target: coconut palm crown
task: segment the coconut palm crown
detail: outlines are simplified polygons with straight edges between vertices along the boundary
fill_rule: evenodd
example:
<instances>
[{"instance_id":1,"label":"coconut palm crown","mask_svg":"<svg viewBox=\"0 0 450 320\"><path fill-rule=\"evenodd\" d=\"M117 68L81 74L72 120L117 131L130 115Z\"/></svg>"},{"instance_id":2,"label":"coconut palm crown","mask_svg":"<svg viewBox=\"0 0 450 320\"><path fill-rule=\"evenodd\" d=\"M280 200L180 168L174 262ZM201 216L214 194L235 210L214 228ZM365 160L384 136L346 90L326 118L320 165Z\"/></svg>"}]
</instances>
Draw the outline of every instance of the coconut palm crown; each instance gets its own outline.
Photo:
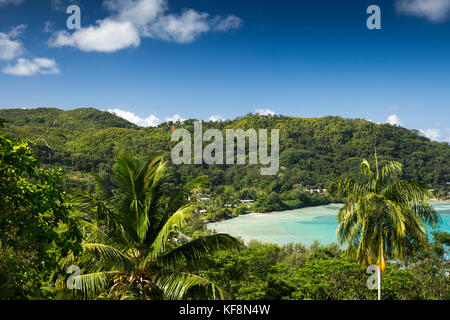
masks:
<instances>
[{"instance_id":1,"label":"coconut palm crown","mask_svg":"<svg viewBox=\"0 0 450 320\"><path fill-rule=\"evenodd\" d=\"M349 252L356 253L357 260L363 265L369 265L376 261L377 266L384 272L387 259L396 259L405 263L413 256L414 252L428 241L426 223L434 227L440 222L440 216L429 203L432 194L425 184L410 180L399 180L402 173L402 165L394 161L388 162L379 171L377 154L375 149L376 172L373 172L368 161L364 159L360 165L361 178L357 179L348 178L332 183L328 189L328 194L344 199L345 204L338 213L337 220L339 224L336 233L341 245L346 245Z\"/></svg>"},{"instance_id":2,"label":"coconut palm crown","mask_svg":"<svg viewBox=\"0 0 450 320\"><path fill-rule=\"evenodd\" d=\"M198 238L193 240L178 231L186 224L186 216L193 211L193 206L185 203L190 190L206 183L206 177L200 177L183 186L180 191L171 190L167 191L167 185L163 182L166 171L167 163L161 156L149 161L139 160L129 154L120 154L114 166L110 184L94 173L99 192L95 194L82 193L76 198L81 212L95 212L97 223L82 221L85 237L82 245L83 253L77 257L71 254L64 259L63 270L72 265L81 267L81 275L73 277L75 287L78 283L80 290L72 290L71 296L92 299L98 298L119 299L171 299L194 298L223 298L223 292L208 280L192 272L204 256L216 250L230 249L239 247L239 242L231 236L224 234L215 234ZM55 287L62 292L68 292L64 281L60 280Z\"/></svg>"}]
</instances>

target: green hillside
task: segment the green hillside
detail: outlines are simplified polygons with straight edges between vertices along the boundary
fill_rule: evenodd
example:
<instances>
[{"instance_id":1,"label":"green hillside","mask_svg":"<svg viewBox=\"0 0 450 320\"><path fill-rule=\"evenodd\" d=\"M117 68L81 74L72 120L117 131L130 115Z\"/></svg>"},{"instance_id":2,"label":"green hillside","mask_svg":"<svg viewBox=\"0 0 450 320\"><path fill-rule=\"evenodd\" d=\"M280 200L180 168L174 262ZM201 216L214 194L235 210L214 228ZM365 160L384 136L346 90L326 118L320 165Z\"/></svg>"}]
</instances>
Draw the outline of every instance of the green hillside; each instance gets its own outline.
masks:
<instances>
[{"instance_id":1,"label":"green hillside","mask_svg":"<svg viewBox=\"0 0 450 320\"><path fill-rule=\"evenodd\" d=\"M170 166L171 183L178 184L200 175L207 174L211 182L205 192L222 204L237 199L247 199L258 200L255 209L263 211L287 209L322 203L323 197L307 194L306 189L324 189L330 182L345 176L354 175L362 158L373 160L374 142L382 163L395 159L404 165L404 179L414 179L426 183L435 190L435 195L442 197L448 194L450 177L450 147L448 143L437 143L422 136L416 131L386 124L377 124L359 119L346 119L338 117L306 118L281 117L272 118L250 114L231 121L219 122L203 122L203 129L211 128L224 129L275 128L280 130L280 169L276 177L260 175L259 167L254 165L196 165ZM2 132L18 140L29 139L36 142L35 148L45 165L57 165L67 169L69 178L66 182L68 187L90 187L90 181L87 172L93 171L104 173L110 172L115 156L124 151L147 157L162 153L168 156L175 143L170 142L172 123L165 123L153 128L138 127L112 114L92 109L79 109L68 111L54 109L0 110L0 117L8 121ZM192 132L194 120L187 120L180 124L175 124L177 128L186 128Z\"/></svg>"},{"instance_id":2,"label":"green hillside","mask_svg":"<svg viewBox=\"0 0 450 320\"><path fill-rule=\"evenodd\" d=\"M82 108L66 111L53 108L39 108L35 109L0 109L0 117L17 126L39 126L55 128L60 128L73 130L82 129L95 129L115 127L124 128L135 128L136 126L128 121L108 112L90 108Z\"/></svg>"}]
</instances>

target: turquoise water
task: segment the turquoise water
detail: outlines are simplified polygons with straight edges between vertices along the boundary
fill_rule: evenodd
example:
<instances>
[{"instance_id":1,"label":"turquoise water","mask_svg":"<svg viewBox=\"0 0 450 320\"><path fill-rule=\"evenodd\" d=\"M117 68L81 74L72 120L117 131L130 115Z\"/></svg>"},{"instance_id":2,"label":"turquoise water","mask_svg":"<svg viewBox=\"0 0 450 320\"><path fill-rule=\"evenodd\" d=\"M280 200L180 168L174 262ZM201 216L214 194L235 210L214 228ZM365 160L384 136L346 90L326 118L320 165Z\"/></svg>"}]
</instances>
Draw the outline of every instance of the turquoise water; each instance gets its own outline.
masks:
<instances>
[{"instance_id":1,"label":"turquoise water","mask_svg":"<svg viewBox=\"0 0 450 320\"><path fill-rule=\"evenodd\" d=\"M220 233L226 233L243 238L246 243L253 239L263 242L270 243L284 244L289 243L301 243L307 245L312 244L314 240L318 240L322 245L338 242L335 234L337 226L336 219L337 212L341 208L341 204L330 204L330 205L286 211L277 213L261 214L251 214L240 216L236 218L220 222L207 224L207 228L211 230L215 230ZM443 222L436 230L450 232L450 202L433 202L432 205L441 214Z\"/></svg>"}]
</instances>

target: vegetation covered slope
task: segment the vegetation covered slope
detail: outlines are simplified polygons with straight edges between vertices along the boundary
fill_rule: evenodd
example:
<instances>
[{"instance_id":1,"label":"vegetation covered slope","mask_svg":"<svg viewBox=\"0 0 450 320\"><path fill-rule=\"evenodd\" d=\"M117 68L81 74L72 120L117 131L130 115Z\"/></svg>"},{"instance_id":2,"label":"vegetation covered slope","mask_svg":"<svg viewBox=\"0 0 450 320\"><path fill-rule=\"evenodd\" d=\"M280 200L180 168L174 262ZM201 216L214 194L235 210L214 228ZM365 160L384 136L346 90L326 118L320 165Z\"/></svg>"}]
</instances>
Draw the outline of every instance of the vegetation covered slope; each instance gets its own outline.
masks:
<instances>
[{"instance_id":1,"label":"vegetation covered slope","mask_svg":"<svg viewBox=\"0 0 450 320\"><path fill-rule=\"evenodd\" d=\"M237 242L229 236L212 234L199 223L199 215L191 212L191 204L186 206L192 189L206 181L203 176L184 187L180 185L175 188L166 185L164 165L160 158L139 160L129 154L119 156L111 175L106 176L106 182L97 175L98 193L75 193L73 198L61 192L60 177L61 170L44 170L27 143L16 143L0 135L0 299L80 299L94 297L102 299L158 299L226 297L230 299L375 299L375 292L366 289L366 265L355 264L351 251L343 251L334 244L321 248L317 242L308 248L299 244L282 246L251 242L248 246ZM407 266L391 260L383 277L383 299L449 299L448 259L445 248L450 242L449 233L433 233L435 243L425 242L415 253ZM238 245L241 250L228 250ZM391 222L387 229L395 227ZM227 250L216 252L220 247Z\"/></svg>"},{"instance_id":2,"label":"vegetation covered slope","mask_svg":"<svg viewBox=\"0 0 450 320\"><path fill-rule=\"evenodd\" d=\"M450 144L431 141L417 131L387 124L376 124L362 119L346 119L338 117L308 118L281 117L273 118L249 114L234 120L219 122L203 122L203 129L216 128L220 130L241 128L246 129L275 128L280 130L280 169L275 179L271 176L260 176L259 166L249 165L186 165L168 168L173 184L179 184L206 173L211 181L205 192L224 203L237 199L260 199L258 210L266 211L300 207L309 204L311 196L305 197L305 189L327 188L328 183L340 178L357 174L358 165L362 158L373 159L374 144L376 143L381 166L388 161L396 160L403 164L405 169L402 178L422 181L435 190L435 195L443 197L448 194L450 177ZM42 109L12 110L2 109L0 116L8 121L2 131L15 139L29 139L36 142L35 148L45 165L60 165L69 172L68 186L89 186L85 173L92 171L109 173L115 157L122 151L148 157L163 153L170 157L170 150L176 143L170 141L172 125L193 131L194 120L186 120L182 124L164 123L156 127L146 128L138 127L112 114L92 109L77 109L69 112L56 109Z\"/></svg>"},{"instance_id":3,"label":"vegetation covered slope","mask_svg":"<svg viewBox=\"0 0 450 320\"><path fill-rule=\"evenodd\" d=\"M36 126L52 128L60 128L74 130L80 129L84 130L88 129L100 129L113 127L126 128L135 128L135 125L122 118L110 113L91 108L82 108L66 111L53 108L39 108L35 109L6 109L0 110L0 118L3 118L17 126Z\"/></svg>"}]
</instances>

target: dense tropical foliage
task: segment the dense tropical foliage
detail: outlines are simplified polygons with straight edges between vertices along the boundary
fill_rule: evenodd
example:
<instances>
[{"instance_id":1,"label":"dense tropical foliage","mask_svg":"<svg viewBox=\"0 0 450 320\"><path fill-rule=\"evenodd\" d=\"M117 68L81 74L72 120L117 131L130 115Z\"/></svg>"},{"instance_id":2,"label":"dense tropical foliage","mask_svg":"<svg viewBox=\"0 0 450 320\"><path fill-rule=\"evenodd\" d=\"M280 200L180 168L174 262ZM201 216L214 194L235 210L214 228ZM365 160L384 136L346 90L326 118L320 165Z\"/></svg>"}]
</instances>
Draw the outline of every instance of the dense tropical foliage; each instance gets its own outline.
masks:
<instances>
[{"instance_id":1,"label":"dense tropical foliage","mask_svg":"<svg viewBox=\"0 0 450 320\"><path fill-rule=\"evenodd\" d=\"M367 276L366 269L349 256L336 245L322 246L316 243L308 247L298 244L292 244L281 246L273 244L264 244L253 241L238 251L222 251L208 257L203 265L203 274L220 286L228 293L227 298L248 300L261 299L282 299L295 300L299 299L328 300L376 300L377 292L366 288ZM447 274L449 265L445 255L444 243L437 241L428 244L417 252L413 263L407 266L400 264L387 264L383 279L383 299L388 300L432 299L446 300L450 299L450 280Z\"/></svg>"},{"instance_id":2,"label":"dense tropical foliage","mask_svg":"<svg viewBox=\"0 0 450 320\"><path fill-rule=\"evenodd\" d=\"M193 130L193 119L180 123L166 123L154 128L141 128L111 114L93 109L66 111L54 109L0 110L0 138L0 299L178 299L182 298L279 299L376 299L376 292L367 290L365 263L378 262L383 269L383 299L450 299L448 249L449 233L435 233L431 241L423 225L437 223L438 217L428 204L432 187L440 198L449 193L450 167L450 149L447 143L432 142L415 132L400 127L332 117L318 119L274 118L250 115L231 121L204 123L204 128L276 128L280 129L281 165L276 178L260 176L258 166L174 166L163 159L173 145L170 141L171 126ZM283 246L253 242L245 244L227 235L213 233L205 229L205 221L226 218L251 211L263 212L323 204L340 199L347 203L339 215L341 224L338 235L342 243L349 244L348 250L342 250L337 245L321 246L317 243L309 247L291 244ZM355 169L361 158L369 158L374 142L379 146L375 173L367 160L361 166L362 178ZM72 266L80 267L80 275L66 273ZM198 197L208 197L210 201L200 202ZM254 200L242 205L240 199Z\"/></svg>"},{"instance_id":3,"label":"dense tropical foliage","mask_svg":"<svg viewBox=\"0 0 450 320\"><path fill-rule=\"evenodd\" d=\"M325 204L329 201L323 195L311 190L323 190L330 182L347 177L356 177L358 173L357 167L362 158L369 158L373 152L372 145L377 144L380 165L396 160L404 165L403 178L423 182L433 189L435 196L442 198L447 197L450 190L450 149L448 144L431 141L416 131L386 124L377 124L364 120L335 117L313 118L309 119L288 117L271 118L250 114L244 117L220 122L203 122L203 129L214 128L221 130L240 128L245 129L276 128L280 130L280 170L276 179L259 175L259 167L251 165L228 166L224 165L199 165L169 166L167 172L170 184L177 185L184 184L198 176L208 175L210 183L201 190L216 202L212 205L230 204L239 199L256 200L251 210L265 212L298 208L313 205ZM170 141L172 124L177 128L184 128L192 132L194 120L187 120L182 123L162 123L158 127L140 128L112 114L93 109L80 109L69 111L53 109L0 109L0 116L8 121L5 128L0 130L18 140L29 139L36 142L34 149L45 165L59 165L69 173L64 181L64 186L67 190L80 187L93 191L94 181L88 173L92 171L110 174L114 160L121 151L149 158L162 154L168 156L175 143ZM245 208L232 210L246 212Z\"/></svg>"},{"instance_id":4,"label":"dense tropical foliage","mask_svg":"<svg viewBox=\"0 0 450 320\"><path fill-rule=\"evenodd\" d=\"M74 278L74 282L80 282L80 294L76 290L72 292L76 297L80 295L84 298L135 299L178 299L190 297L217 298L223 297L222 291L207 279L196 275L191 272L203 257L216 250L238 248L239 242L226 234L215 234L192 239L179 232L185 224L185 219L194 209L191 204L186 204L189 191L205 183L205 177L197 178L169 196L165 189L164 179L167 162L160 157L150 160L140 160L128 154L120 154L114 166L110 185L99 176L95 175L99 192L93 195L87 193L79 194L76 198L80 203L79 207L88 217L93 213L96 225L84 221L83 253L77 256L73 253L64 259L63 268L75 265L81 267L81 275ZM65 285L61 284L56 289L64 289Z\"/></svg>"},{"instance_id":5,"label":"dense tropical foliage","mask_svg":"<svg viewBox=\"0 0 450 320\"><path fill-rule=\"evenodd\" d=\"M42 289L44 283L49 280L52 272L57 267L59 258L70 251L76 253L80 251L81 236L73 208L67 201L67 195L60 189L61 169L56 169L51 171L40 168L39 161L32 151L28 142L16 143L0 135L0 299L19 298L23 299L47 294Z\"/></svg>"},{"instance_id":6,"label":"dense tropical foliage","mask_svg":"<svg viewBox=\"0 0 450 320\"><path fill-rule=\"evenodd\" d=\"M337 217L339 225L336 233L341 244L346 244L349 251L356 250L356 258L364 265L375 263L384 272L387 259L397 259L407 263L421 247L428 242L427 225L434 227L440 222L440 217L429 202L433 195L425 184L411 180L399 180L402 170L402 165L394 161L388 163L380 170L378 166L378 159L375 151L376 172L372 171L369 162L365 159L360 166L360 170L363 176L358 180L348 178L332 183L329 188L329 193L345 199L345 204L340 210Z\"/></svg>"}]
</instances>

